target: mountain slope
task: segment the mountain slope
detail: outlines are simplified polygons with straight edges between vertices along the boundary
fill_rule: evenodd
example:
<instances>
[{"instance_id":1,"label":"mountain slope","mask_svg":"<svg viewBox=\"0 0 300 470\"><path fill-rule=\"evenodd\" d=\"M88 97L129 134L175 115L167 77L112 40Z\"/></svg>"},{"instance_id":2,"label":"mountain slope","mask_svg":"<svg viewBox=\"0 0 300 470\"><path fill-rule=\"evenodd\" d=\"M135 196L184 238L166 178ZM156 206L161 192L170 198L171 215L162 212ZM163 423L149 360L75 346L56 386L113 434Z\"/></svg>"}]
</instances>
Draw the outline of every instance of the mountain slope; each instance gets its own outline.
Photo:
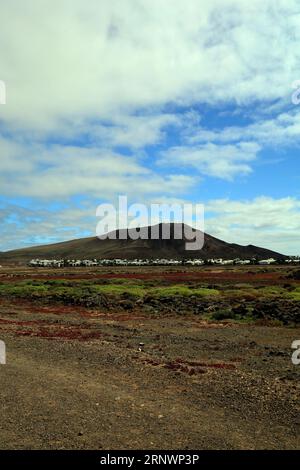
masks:
<instances>
[{"instance_id":1,"label":"mountain slope","mask_svg":"<svg viewBox=\"0 0 300 470\"><path fill-rule=\"evenodd\" d=\"M255 257L261 259L270 257L279 258L283 258L284 256L270 250L251 245L245 246L227 243L212 236L207 234L204 235L204 247L200 250L190 251L186 251L184 239L178 240L174 238L174 232L175 224L161 224L157 227L159 231L159 237L157 240L149 239L144 240L120 239L128 235L127 230L121 230L114 232L116 239L109 239L101 240L96 237L85 238L47 245L37 246L4 252L0 252L0 262L19 262L21 263L26 262L33 258L49 259L56 258L84 259L103 258L125 258L129 259L138 258L221 258L228 259L239 258L243 259ZM162 229L170 229L171 237L166 240L162 239ZM145 228L149 234L150 227Z\"/></svg>"}]
</instances>

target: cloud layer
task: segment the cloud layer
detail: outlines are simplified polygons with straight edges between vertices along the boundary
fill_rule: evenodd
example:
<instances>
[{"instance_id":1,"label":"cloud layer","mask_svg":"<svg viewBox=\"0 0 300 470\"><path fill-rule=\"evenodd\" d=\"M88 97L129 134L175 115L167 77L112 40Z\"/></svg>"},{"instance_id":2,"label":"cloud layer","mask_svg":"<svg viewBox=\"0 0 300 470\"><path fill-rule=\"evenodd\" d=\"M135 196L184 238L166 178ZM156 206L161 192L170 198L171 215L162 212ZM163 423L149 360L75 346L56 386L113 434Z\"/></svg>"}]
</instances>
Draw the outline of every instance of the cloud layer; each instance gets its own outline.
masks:
<instances>
[{"instance_id":1,"label":"cloud layer","mask_svg":"<svg viewBox=\"0 0 300 470\"><path fill-rule=\"evenodd\" d=\"M287 89L297 76L299 63L300 16L299 5L296 0L260 1L232 0L190 1L174 0L113 0L109 1L51 0L12 0L1 5L0 56L0 70L8 88L8 103L3 116L10 124L45 129L59 126L61 120L73 120L93 117L110 119L114 113L173 102L191 104L198 102L213 104L222 101L233 101L240 104L247 104L252 100L267 100L281 99L287 96Z\"/></svg>"},{"instance_id":2,"label":"cloud layer","mask_svg":"<svg viewBox=\"0 0 300 470\"><path fill-rule=\"evenodd\" d=\"M233 185L242 177L247 181L256 171L255 165L269 153L281 151L283 159L288 152L299 148L300 116L297 106L291 105L292 85L299 76L300 6L298 0L225 0L187 0L88 0L11 0L1 5L0 49L0 80L6 81L6 106L0 106L0 187L5 215L1 249L12 248L28 241L35 243L55 239L60 235L48 206L54 204L69 208L61 211L59 221L62 232L69 236L69 226L79 225L71 234L91 233L91 220L74 204L74 199L85 200L91 214L97 202L114 200L117 194L126 194L137 202L151 202L156 198L192 200L200 199L207 203L218 200L220 184ZM298 224L298 193L292 186L283 194L275 195L275 184L262 194L245 190L222 202L225 212L209 219L210 233L230 238L234 230L236 241L250 239L257 244L261 233L268 233L267 243L284 251L300 251L294 235L295 226L283 229L284 211ZM12 222L23 210L41 217L40 236L36 238L37 226L25 225L23 241L14 231ZM260 206L268 224L245 228L244 214ZM270 207L275 204L282 216L270 217ZM286 235L286 245L278 241L282 234ZM293 201L293 208L286 208L286 201Z\"/></svg>"}]
</instances>

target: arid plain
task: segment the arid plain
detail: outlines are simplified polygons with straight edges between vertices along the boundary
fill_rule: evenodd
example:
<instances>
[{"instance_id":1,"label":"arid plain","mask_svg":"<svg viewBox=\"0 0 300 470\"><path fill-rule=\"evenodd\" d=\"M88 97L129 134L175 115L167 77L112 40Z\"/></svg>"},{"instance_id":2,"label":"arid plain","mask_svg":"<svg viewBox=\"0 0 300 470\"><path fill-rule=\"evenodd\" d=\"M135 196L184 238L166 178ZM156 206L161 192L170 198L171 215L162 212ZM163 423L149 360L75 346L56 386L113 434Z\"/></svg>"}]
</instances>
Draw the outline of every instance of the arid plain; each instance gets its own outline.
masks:
<instances>
[{"instance_id":1,"label":"arid plain","mask_svg":"<svg viewBox=\"0 0 300 470\"><path fill-rule=\"evenodd\" d=\"M44 269L6 267L0 268L0 339L6 342L7 364L0 366L1 387L0 392L0 449L226 449L295 449L300 447L300 366L293 365L291 343L300 338L300 281L297 267L235 267L165 268L161 267L133 268L80 268Z\"/></svg>"}]
</instances>

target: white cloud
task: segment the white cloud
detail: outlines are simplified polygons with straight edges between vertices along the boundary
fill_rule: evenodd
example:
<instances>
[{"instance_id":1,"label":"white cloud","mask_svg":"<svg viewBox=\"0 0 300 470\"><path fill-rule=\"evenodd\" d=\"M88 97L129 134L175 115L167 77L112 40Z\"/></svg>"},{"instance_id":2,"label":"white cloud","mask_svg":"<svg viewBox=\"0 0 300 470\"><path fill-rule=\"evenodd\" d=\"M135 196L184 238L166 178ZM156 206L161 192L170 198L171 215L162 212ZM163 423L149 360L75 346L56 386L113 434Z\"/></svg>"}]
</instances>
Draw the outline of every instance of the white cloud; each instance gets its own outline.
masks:
<instances>
[{"instance_id":1,"label":"white cloud","mask_svg":"<svg viewBox=\"0 0 300 470\"><path fill-rule=\"evenodd\" d=\"M252 164L264 146L299 144L300 116L295 107L288 113L281 110L282 103L290 101L293 81L299 79L300 51L300 6L298 0L209 0L95 0L11 0L1 4L0 53L0 79L6 83L7 103L0 108L0 177L1 193L7 197L29 197L36 201L65 200L80 194L91 200L100 198L112 199L117 194L126 193L134 199L186 197L191 188L205 175L231 180L239 175L248 175L252 170ZM232 201L224 204L231 213L215 216L216 227L228 240L233 232L226 228L243 221L243 213L250 215L263 206L261 224L254 230L240 228L239 236L254 242L263 233L263 227L275 227L268 240L278 246L289 247L275 235L283 232L295 248L295 227L288 224L299 223L296 207L286 208L291 220L285 218L282 200L255 201L240 204L235 211ZM257 115L253 124L216 129L208 128L194 110L181 116L169 111L178 107L192 106L215 105L237 104L243 110L257 102L260 109L265 106L268 113ZM155 165L156 155L146 151L145 146L163 144L170 125L179 142L160 154L161 165ZM40 226L41 234L53 233L53 220ZM63 213L59 221L66 228L73 218ZM279 207L280 216L271 215L270 206ZM129 156L124 156L118 147L128 147ZM275 118L270 117L275 109L280 114ZM18 239L10 232L11 242ZM284 229L278 217L288 225Z\"/></svg>"},{"instance_id":2,"label":"white cloud","mask_svg":"<svg viewBox=\"0 0 300 470\"><path fill-rule=\"evenodd\" d=\"M247 104L253 100L274 100L289 95L291 83L298 78L299 64L300 8L296 0L260 1L233 0L229 1L175 0L112 0L108 1L60 0L13 0L1 4L0 56L1 79L7 84L7 105L1 109L2 119L14 126L45 129L59 128L62 120L92 118L111 118L121 110L126 111L173 102L191 104L196 101L211 103L230 101Z\"/></svg>"},{"instance_id":3,"label":"white cloud","mask_svg":"<svg viewBox=\"0 0 300 470\"><path fill-rule=\"evenodd\" d=\"M207 175L230 180L238 174L248 174L252 171L249 163L255 159L260 147L258 144L250 142L243 142L233 145L217 145L210 143L191 147L183 146L173 147L162 153L161 164L178 167L180 165L186 167L190 166L194 168L200 173Z\"/></svg>"},{"instance_id":4,"label":"white cloud","mask_svg":"<svg viewBox=\"0 0 300 470\"><path fill-rule=\"evenodd\" d=\"M88 126L87 131L94 142L99 144L105 142L110 146L124 146L135 149L141 148L148 145L160 144L164 140L165 134L163 129L167 126L179 126L181 122L178 116L170 114L146 114L142 116L122 115L117 116L111 124L110 126L105 126L95 125L93 129Z\"/></svg>"},{"instance_id":5,"label":"white cloud","mask_svg":"<svg viewBox=\"0 0 300 470\"><path fill-rule=\"evenodd\" d=\"M291 254L300 255L299 235L300 227L300 200L295 198L290 197L278 199L262 196L253 199L246 201L234 201L225 199L209 201L205 206L205 212L210 215L206 218L205 228L207 232L228 242L243 244L247 245L252 244L269 248L287 255Z\"/></svg>"},{"instance_id":6,"label":"white cloud","mask_svg":"<svg viewBox=\"0 0 300 470\"><path fill-rule=\"evenodd\" d=\"M168 103L191 105L198 102L211 104L232 102L245 105L254 102L282 99L291 95L291 85L298 76L299 64L300 8L295 0L264 1L255 0L250 4L247 0L213 1L191 0L187 3L180 0L113 0L109 1L51 0L12 0L1 6L0 57L0 73L7 86L7 105L1 108L0 122L3 126L30 141L73 139L83 136L91 147L111 150L118 145L142 150L144 146L162 143L166 126L182 126L185 120L171 113L164 113L160 110ZM244 128L232 127L216 132L199 126L194 115L186 116L185 140L182 148L171 149L172 159L196 167L204 174L230 179L239 174L248 174L259 147L247 142L253 139L261 144L282 141L299 136L300 125L298 116L282 114L275 120L263 121ZM27 154L21 165L32 166L31 155ZM49 185L53 187L52 172L48 170ZM42 150L40 160L41 165L45 154ZM83 174L78 175L79 188ZM23 141L24 152L29 149ZM0 152L3 146L3 138L0 142ZM14 156L8 165L14 165Z\"/></svg>"},{"instance_id":7,"label":"white cloud","mask_svg":"<svg viewBox=\"0 0 300 470\"><path fill-rule=\"evenodd\" d=\"M300 141L300 113L293 110L290 112L279 113L274 119L256 119L254 123L242 126L234 126L226 127L220 130L206 129L200 126L196 126L190 127L186 137L186 142L191 145L195 145L208 140L217 144L233 143L247 141L251 140L257 142L260 146L267 145L273 147L278 146L299 145Z\"/></svg>"},{"instance_id":8,"label":"white cloud","mask_svg":"<svg viewBox=\"0 0 300 470\"><path fill-rule=\"evenodd\" d=\"M0 177L1 191L3 195L24 196L45 199L61 199L80 194L100 198L110 198L117 194L126 193L134 196L138 199L145 195L163 193L177 196L187 191L196 181L194 177L183 175L177 172L164 176L155 173L148 168L136 156L124 156L105 149L57 145L42 146L37 144L24 146L4 141L2 156L0 163Z\"/></svg>"},{"instance_id":9,"label":"white cloud","mask_svg":"<svg viewBox=\"0 0 300 470\"><path fill-rule=\"evenodd\" d=\"M227 199L217 200L212 200L205 204L205 232L231 243L237 243L246 245L251 244L275 250L287 255L300 255L299 235L300 227L300 200L292 197L278 199L261 196L253 199L237 201ZM68 240L85 236L95 236L97 220L96 215L96 204L86 200L78 207L67 206L56 210L38 209L33 210L10 204L0 206L1 236L1 249L10 249L39 244ZM167 199L157 196L155 202L183 203L188 201L182 200ZM147 204L153 202L152 198L141 201ZM133 199L129 204L137 201Z\"/></svg>"},{"instance_id":10,"label":"white cloud","mask_svg":"<svg viewBox=\"0 0 300 470\"><path fill-rule=\"evenodd\" d=\"M51 211L46 209L35 208L34 210L11 204L5 204L0 207L1 235L1 250L7 250L40 244L53 243L85 236L94 235L96 223L95 214L95 208L90 205L78 208L70 207Z\"/></svg>"}]
</instances>

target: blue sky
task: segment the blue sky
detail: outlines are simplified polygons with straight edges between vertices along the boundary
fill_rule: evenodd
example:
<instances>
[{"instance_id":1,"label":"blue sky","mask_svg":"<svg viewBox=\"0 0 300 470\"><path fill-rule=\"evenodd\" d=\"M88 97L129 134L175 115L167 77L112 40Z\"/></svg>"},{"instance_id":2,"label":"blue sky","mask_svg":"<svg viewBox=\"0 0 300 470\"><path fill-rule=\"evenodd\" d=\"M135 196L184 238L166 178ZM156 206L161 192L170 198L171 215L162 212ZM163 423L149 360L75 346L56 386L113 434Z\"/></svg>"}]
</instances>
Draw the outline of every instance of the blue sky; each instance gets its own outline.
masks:
<instances>
[{"instance_id":1,"label":"blue sky","mask_svg":"<svg viewBox=\"0 0 300 470\"><path fill-rule=\"evenodd\" d=\"M0 251L37 244L59 241L96 234L96 206L102 202L116 202L118 195L127 194L130 202L192 202L205 204L205 228L208 233L230 242L261 245L287 254L300 254L300 166L299 161L300 125L300 106L292 102L292 95L300 86L293 82L300 80L300 4L293 0L275 1L215 0L208 2L200 0L148 0L56 1L12 0L1 4L0 57L0 78L6 85L6 105L0 105Z\"/></svg>"}]
</instances>

